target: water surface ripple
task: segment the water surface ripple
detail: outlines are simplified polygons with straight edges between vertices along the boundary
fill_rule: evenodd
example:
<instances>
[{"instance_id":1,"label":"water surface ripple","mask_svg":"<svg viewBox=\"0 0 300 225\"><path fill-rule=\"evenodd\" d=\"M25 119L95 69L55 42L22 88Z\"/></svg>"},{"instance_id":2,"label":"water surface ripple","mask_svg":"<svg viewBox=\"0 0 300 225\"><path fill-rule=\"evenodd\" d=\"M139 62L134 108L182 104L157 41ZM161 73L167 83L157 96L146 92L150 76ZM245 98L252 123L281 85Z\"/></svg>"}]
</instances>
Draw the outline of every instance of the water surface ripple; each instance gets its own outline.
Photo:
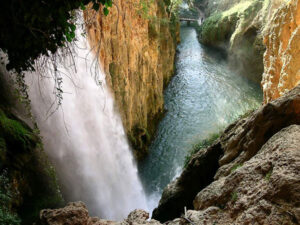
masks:
<instances>
[{"instance_id":1,"label":"water surface ripple","mask_svg":"<svg viewBox=\"0 0 300 225\"><path fill-rule=\"evenodd\" d=\"M140 175L148 197L148 201L150 210L157 206L160 197L164 187L182 171L185 156L194 145L201 140L206 138L222 129L231 123L247 111L258 107L262 101L262 95L259 85L249 81L240 74L237 74L229 69L226 62L218 52L207 49L200 45L194 28L181 25L181 43L178 47L179 52L176 64L176 73L165 92L165 106L167 113L159 125L155 139L150 147L150 154L144 161L140 162L139 169Z\"/></svg>"}]
</instances>

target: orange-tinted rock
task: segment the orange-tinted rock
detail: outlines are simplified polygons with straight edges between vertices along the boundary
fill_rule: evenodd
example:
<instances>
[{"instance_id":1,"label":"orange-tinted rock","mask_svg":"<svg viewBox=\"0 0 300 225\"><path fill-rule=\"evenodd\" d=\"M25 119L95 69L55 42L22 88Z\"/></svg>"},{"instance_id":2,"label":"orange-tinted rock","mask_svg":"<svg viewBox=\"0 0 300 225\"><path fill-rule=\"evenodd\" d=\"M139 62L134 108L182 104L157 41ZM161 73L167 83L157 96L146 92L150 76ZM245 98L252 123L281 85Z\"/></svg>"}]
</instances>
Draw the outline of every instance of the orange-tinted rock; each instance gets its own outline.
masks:
<instances>
[{"instance_id":1,"label":"orange-tinted rock","mask_svg":"<svg viewBox=\"0 0 300 225\"><path fill-rule=\"evenodd\" d=\"M264 71L262 84L264 95L264 102L266 103L279 97L296 86L300 83L300 26L300 2L297 0L291 0L279 8L277 12L275 12L270 22L265 30L265 38L266 52L264 56Z\"/></svg>"},{"instance_id":2,"label":"orange-tinted rock","mask_svg":"<svg viewBox=\"0 0 300 225\"><path fill-rule=\"evenodd\" d=\"M163 112L163 92L164 88L172 76L174 69L174 61L176 46L176 23L172 23L164 1L151 1L142 11L140 1L132 0L125 1L115 1L113 7L111 8L108 16L104 16L101 9L99 15L92 10L86 10L85 15L85 20L87 23L88 36L94 51L99 55L99 59L107 76L107 81L111 85L125 128L134 148L139 155L145 153L146 147L155 130L155 126L159 118Z\"/></svg>"}]
</instances>

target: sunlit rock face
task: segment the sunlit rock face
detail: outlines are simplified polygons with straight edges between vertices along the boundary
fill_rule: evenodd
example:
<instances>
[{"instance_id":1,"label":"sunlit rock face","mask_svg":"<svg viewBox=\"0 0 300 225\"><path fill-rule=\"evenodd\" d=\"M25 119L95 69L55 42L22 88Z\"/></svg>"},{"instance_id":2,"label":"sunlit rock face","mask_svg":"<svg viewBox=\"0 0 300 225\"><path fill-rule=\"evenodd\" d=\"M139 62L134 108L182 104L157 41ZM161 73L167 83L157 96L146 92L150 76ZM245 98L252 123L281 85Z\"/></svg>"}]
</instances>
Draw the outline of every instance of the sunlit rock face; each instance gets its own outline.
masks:
<instances>
[{"instance_id":1,"label":"sunlit rock face","mask_svg":"<svg viewBox=\"0 0 300 225\"><path fill-rule=\"evenodd\" d=\"M107 76L107 80L113 90L117 104L121 113L122 119L129 138L137 156L143 156L147 151L146 147L150 140L155 130L155 126L159 118L163 112L163 90L173 74L174 68L174 61L176 46L176 32L178 32L176 23L171 21L169 13L167 11L167 5L162 1L151 1L142 7L142 3L135 0L129 0L127 1L114 1L114 4L110 11L108 16L103 16L102 10L98 15L92 10L86 10L85 15L85 19L88 24L87 27L89 40L94 49L99 55L99 59Z\"/></svg>"},{"instance_id":2,"label":"sunlit rock face","mask_svg":"<svg viewBox=\"0 0 300 225\"><path fill-rule=\"evenodd\" d=\"M198 31L199 35L199 39L202 44L213 46L226 50L228 54L229 64L233 69L238 71L249 79L257 83L261 82L264 68L263 63L263 55L265 51L265 47L263 43L263 38L262 31L270 19L274 12L285 0L217 0L205 0L205 9L206 19L201 27Z\"/></svg>"},{"instance_id":3,"label":"sunlit rock face","mask_svg":"<svg viewBox=\"0 0 300 225\"><path fill-rule=\"evenodd\" d=\"M290 90L300 83L300 65L299 61L300 57L300 2L297 0L292 0L281 6L273 16L265 31L265 37L264 41L267 48L264 57L264 71L262 83L264 94L264 102L266 103L281 96L289 90Z\"/></svg>"}]
</instances>

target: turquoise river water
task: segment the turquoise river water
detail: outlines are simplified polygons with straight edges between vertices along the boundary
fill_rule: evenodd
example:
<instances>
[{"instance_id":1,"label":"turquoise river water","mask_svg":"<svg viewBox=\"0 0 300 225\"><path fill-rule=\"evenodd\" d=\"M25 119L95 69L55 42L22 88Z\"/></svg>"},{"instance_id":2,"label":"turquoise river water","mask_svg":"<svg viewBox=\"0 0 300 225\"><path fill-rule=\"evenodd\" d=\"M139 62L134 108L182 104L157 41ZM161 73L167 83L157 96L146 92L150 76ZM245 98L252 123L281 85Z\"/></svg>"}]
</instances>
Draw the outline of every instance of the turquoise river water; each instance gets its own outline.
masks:
<instances>
[{"instance_id":1,"label":"turquoise river water","mask_svg":"<svg viewBox=\"0 0 300 225\"><path fill-rule=\"evenodd\" d=\"M181 25L181 42L178 47L178 51L176 65L176 73L165 92L165 103L166 113L159 125L155 139L150 147L150 154L146 159L139 163L139 174L148 199L148 210L152 211L157 205L164 188L168 183L180 175L183 167L185 157L195 144L211 135L220 131L233 122L241 115L252 109L258 108L262 101L262 93L258 84L254 84L241 75L230 70L224 57L218 52L204 47L198 42L195 28Z\"/></svg>"}]
</instances>

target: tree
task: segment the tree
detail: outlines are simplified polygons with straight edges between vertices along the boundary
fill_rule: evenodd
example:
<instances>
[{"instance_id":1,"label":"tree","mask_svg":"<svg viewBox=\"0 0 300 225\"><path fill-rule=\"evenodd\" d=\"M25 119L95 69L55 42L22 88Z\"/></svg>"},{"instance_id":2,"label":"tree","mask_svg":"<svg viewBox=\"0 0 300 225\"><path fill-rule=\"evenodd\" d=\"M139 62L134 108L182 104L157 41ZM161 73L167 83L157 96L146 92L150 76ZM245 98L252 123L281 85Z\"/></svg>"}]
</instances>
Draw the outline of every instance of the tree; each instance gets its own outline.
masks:
<instances>
[{"instance_id":1,"label":"tree","mask_svg":"<svg viewBox=\"0 0 300 225\"><path fill-rule=\"evenodd\" d=\"M64 46L75 38L75 32L76 26L74 23L75 19L73 10L80 8L85 10L85 5L91 1L89 0L53 0L49 1L37 0L28 0L24 1L20 0L5 0L1 2L0 13L0 49L8 55L9 62L7 65L7 70L14 70L18 73L28 70L34 70L34 61L42 55L48 56L55 53L57 49ZM104 15L108 15L108 8L112 6L112 0L92 0L94 10L98 10L102 8Z\"/></svg>"}]
</instances>

